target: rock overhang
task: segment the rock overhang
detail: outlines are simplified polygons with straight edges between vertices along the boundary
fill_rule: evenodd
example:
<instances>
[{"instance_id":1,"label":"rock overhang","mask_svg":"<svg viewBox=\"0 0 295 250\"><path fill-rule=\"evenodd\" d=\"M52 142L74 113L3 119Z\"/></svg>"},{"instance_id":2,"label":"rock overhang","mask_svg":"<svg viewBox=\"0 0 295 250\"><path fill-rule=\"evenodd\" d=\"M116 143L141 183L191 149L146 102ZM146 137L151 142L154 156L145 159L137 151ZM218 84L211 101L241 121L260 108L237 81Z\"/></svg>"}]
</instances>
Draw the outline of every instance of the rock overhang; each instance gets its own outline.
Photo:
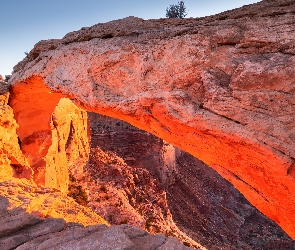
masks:
<instances>
[{"instance_id":1,"label":"rock overhang","mask_svg":"<svg viewBox=\"0 0 295 250\"><path fill-rule=\"evenodd\" d=\"M130 18L94 26L70 33L60 40L51 40L37 44L24 61L17 65L11 79L13 94L20 90L25 90L27 94L38 86L45 86L51 101L62 96L71 98L77 105L87 110L119 118L156 135L174 144L195 156L214 168L237 187L251 203L276 222L294 238L295 232L293 215L295 198L292 194L294 183L295 134L294 123L295 112L294 103L295 83L293 79L295 57L293 25L295 21L295 4L291 1L264 1L260 3L207 18L182 20L145 20L134 18ZM11 106L15 107L21 103L20 95L14 94L11 99ZM18 131L21 139L25 129L16 113L20 127ZM35 114L36 121L42 116L47 116L47 122L52 112L48 110L48 114ZM37 125L31 125L31 130L37 130ZM279 8L280 14L273 11ZM31 101L37 98L32 95Z\"/></svg>"}]
</instances>

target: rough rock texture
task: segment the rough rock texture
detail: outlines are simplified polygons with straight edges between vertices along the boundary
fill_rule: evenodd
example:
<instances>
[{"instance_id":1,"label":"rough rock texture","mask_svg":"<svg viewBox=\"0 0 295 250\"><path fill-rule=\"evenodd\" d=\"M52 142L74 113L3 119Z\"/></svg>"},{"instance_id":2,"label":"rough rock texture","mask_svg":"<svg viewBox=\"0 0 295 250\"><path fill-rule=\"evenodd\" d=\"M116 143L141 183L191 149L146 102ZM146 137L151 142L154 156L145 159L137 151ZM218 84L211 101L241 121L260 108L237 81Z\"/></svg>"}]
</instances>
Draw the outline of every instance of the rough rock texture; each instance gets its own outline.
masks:
<instances>
[{"instance_id":1,"label":"rough rock texture","mask_svg":"<svg viewBox=\"0 0 295 250\"><path fill-rule=\"evenodd\" d=\"M105 221L88 209L80 206L71 199L60 192L43 188L38 188L31 182L18 179L13 179L10 181L0 182L0 249L5 250L16 249L21 250L30 249L82 249L96 249L107 250L112 249L123 250L141 250L168 249L183 250L190 249L179 242L176 238L170 237L166 237L161 234L152 235L141 229L136 227L126 225L114 226L108 227ZM200 249L206 249L200 246Z\"/></svg>"},{"instance_id":2,"label":"rough rock texture","mask_svg":"<svg viewBox=\"0 0 295 250\"><path fill-rule=\"evenodd\" d=\"M212 169L194 157L176 148L173 156L169 154L170 158L174 158L174 163L169 165L173 171L166 171L170 181L162 186L166 192L165 198L168 202L169 206L165 203L172 215L172 219L181 230L208 249L273 249L288 250L295 249L295 242L286 235L281 228L251 205L229 182L225 180ZM96 114L89 114L89 123L91 127L92 144L99 145L121 155L124 160L129 158L131 152L134 158L132 167L142 167L153 170L155 166L160 169L164 167L164 161L159 162L151 160L148 165L145 160L151 156L150 152L155 148L159 152L155 156L160 158L163 144L160 139L146 132L142 131L122 121ZM107 173L112 177L114 165L101 172L100 167L95 167L93 159L90 167L97 171L105 178ZM167 217L165 223L157 216L154 223L170 225ZM159 174L164 179L169 179L164 177L165 172L158 171L153 173L153 178L160 179L155 175ZM123 181L116 175L112 178L122 185ZM157 205L157 200L151 196L152 200L156 200L152 207ZM107 194L112 198L119 196ZM114 201L108 205L116 206ZM139 207L145 207L141 201ZM131 196L136 200L137 194ZM158 188L158 193L164 191ZM142 201L149 202L149 198ZM141 185L148 186L147 182ZM120 141L123 137L124 144ZM160 232L165 232L162 227ZM98 214L103 214L100 210ZM107 211L112 210L108 207Z\"/></svg>"},{"instance_id":3,"label":"rough rock texture","mask_svg":"<svg viewBox=\"0 0 295 250\"><path fill-rule=\"evenodd\" d=\"M18 136L21 142L21 148L29 163L34 172L34 181L39 185L52 188L56 188L66 193L68 184L68 170L81 172L88 158L90 149L88 141L87 113L73 104L70 100L59 95L53 95L49 89L43 86L35 85L30 91L20 90L15 90L11 91L10 106L12 105L17 123L22 127L17 129ZM18 95L17 101L13 96Z\"/></svg>"},{"instance_id":4,"label":"rough rock texture","mask_svg":"<svg viewBox=\"0 0 295 250\"><path fill-rule=\"evenodd\" d=\"M245 199L229 182L225 180L213 170L197 159L185 152L182 152L177 158L177 175L174 183L166 188L167 198L168 202L174 221L179 228L193 239L197 241L208 249L228 249L236 250L240 249L283 250L288 250L295 249L295 241L290 238L283 230L267 217L262 214Z\"/></svg>"},{"instance_id":5,"label":"rough rock texture","mask_svg":"<svg viewBox=\"0 0 295 250\"><path fill-rule=\"evenodd\" d=\"M75 105L67 98L62 98L54 110L52 117L51 128L52 142L44 159L46 163L46 172L41 174L41 179L44 178L44 186L49 187L56 188L65 192L67 191L69 173L75 173L76 176L82 176L83 172L83 168L89 157L90 145L89 147L88 136L87 113ZM35 182L40 183L36 177Z\"/></svg>"},{"instance_id":6,"label":"rough rock texture","mask_svg":"<svg viewBox=\"0 0 295 250\"><path fill-rule=\"evenodd\" d=\"M32 215L42 218L62 218L66 221L80 223L84 225L107 224L107 222L88 208L81 206L65 194L55 189L43 188L38 188L34 182L30 181L25 181L25 179L19 179L13 178L8 181L0 182L0 194L1 202L0 211L6 214L11 215L9 211L23 211L23 213L30 217ZM29 221L29 219L25 220L25 216L17 216L14 220L5 217L6 221L1 221L1 225L0 233L5 227L10 227L9 225L16 230L15 223L23 224L22 220Z\"/></svg>"},{"instance_id":7,"label":"rough rock texture","mask_svg":"<svg viewBox=\"0 0 295 250\"><path fill-rule=\"evenodd\" d=\"M17 65L10 80L14 93L11 103L14 109L18 103L23 103L20 92L33 93L37 86L49 89L56 94L51 95L45 91L42 100L50 96L52 101L59 98L61 94L72 98L78 104L88 110L119 118L156 135L192 154L215 169L238 188L253 205L276 222L291 236L295 239L295 197L293 191L295 187L295 135L294 119L295 115L294 97L295 49L295 4L293 0L266 0L259 3L210 17L198 19L172 20L163 19L146 21L133 17L104 24L99 24L70 33L60 40L42 41L35 46L26 59ZM15 116L20 127L18 131L21 141L39 129L35 124L31 124L31 133L27 131L19 116ZM48 112L37 113L33 115L38 122L42 117L48 122L53 109ZM26 117L31 114L32 110L28 108L20 113ZM33 103L39 97L32 95L28 103ZM48 127L50 123L43 122Z\"/></svg>"},{"instance_id":8,"label":"rough rock texture","mask_svg":"<svg viewBox=\"0 0 295 250\"><path fill-rule=\"evenodd\" d=\"M0 83L0 174L0 181L12 179L10 178L15 177L31 179L32 177L32 171L27 160L20 149L20 147L16 130L18 126L14 118L13 111L11 107L7 105L8 100L9 96L9 85L1 80Z\"/></svg>"},{"instance_id":9,"label":"rough rock texture","mask_svg":"<svg viewBox=\"0 0 295 250\"><path fill-rule=\"evenodd\" d=\"M94 148L98 146L104 151L109 150L114 152L124 160L128 166L146 169L150 172L153 177L157 179L158 183L163 187L173 183L176 169L175 148L170 144L157 137L154 136L147 132L140 130L129 124L116 119L89 112L88 114L90 129L91 127L91 146Z\"/></svg>"},{"instance_id":10,"label":"rough rock texture","mask_svg":"<svg viewBox=\"0 0 295 250\"><path fill-rule=\"evenodd\" d=\"M93 250L163 250L186 250L193 249L183 245L173 237L166 237L160 234L156 235L152 235L135 227L125 225L108 227L103 225L97 226L91 226L84 228L80 225L70 225L63 231L47 234L33 239L16 248L17 250L36 249L40 250L43 249L54 249L59 250L64 249L66 250L71 249L82 250L86 249ZM11 239L14 236L10 236Z\"/></svg>"},{"instance_id":11,"label":"rough rock texture","mask_svg":"<svg viewBox=\"0 0 295 250\"><path fill-rule=\"evenodd\" d=\"M113 152L108 151L104 152L98 147L91 150L90 158L84 169L83 178L77 179L72 177L72 182L69 187L70 193L77 193L78 186L88 194L86 205L98 214L102 216L112 225L126 224L140 227L153 234L160 233L176 237L182 242L186 244L197 248L202 247L197 243L198 239L193 240L177 228L173 220L168 205L165 191L159 187L157 182L146 169L129 167L124 161Z\"/></svg>"}]
</instances>

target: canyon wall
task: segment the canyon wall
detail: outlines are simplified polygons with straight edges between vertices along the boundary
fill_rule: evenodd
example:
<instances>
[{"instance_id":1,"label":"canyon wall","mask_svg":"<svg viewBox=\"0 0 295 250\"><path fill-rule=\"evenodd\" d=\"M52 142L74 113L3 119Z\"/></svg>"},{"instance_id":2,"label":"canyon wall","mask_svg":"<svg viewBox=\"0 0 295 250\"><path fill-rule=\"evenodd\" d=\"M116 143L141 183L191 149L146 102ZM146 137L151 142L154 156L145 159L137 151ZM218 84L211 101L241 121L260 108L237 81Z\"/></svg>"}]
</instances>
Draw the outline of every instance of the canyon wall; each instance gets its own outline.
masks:
<instances>
[{"instance_id":1,"label":"canyon wall","mask_svg":"<svg viewBox=\"0 0 295 250\"><path fill-rule=\"evenodd\" d=\"M155 220L149 223L162 232L174 232L178 239L183 239L179 233L179 229L175 228L174 223L185 233L208 249L275 249L286 250L295 248L295 242L286 235L281 228L251 205L232 185L204 163L185 152L166 143L153 135L138 129L123 121L93 113L88 114L92 133L91 135L92 147L99 146L109 151L111 155L115 153L119 155L128 162L132 153L132 166L135 170L130 169L127 165L114 170L115 165L111 165L106 169L98 163L105 158L92 155L89 163L86 167L102 179L111 180L117 183L117 188L122 186L126 181L120 180L118 171L124 169L125 177L127 172L135 179L146 177L139 181L135 181L135 185L127 185L129 190L143 190L150 189L145 194L134 191L130 203L137 210L150 207L146 204L153 200L152 209L145 209L143 218L148 219L151 215ZM100 208L98 214L110 214L120 222L126 213L123 206L119 209L122 215L118 217L114 211L119 210L113 200L120 196L110 191L106 194L112 198L108 200L100 199L100 203L92 202L90 206ZM143 168L150 170L159 169L166 170L150 172L155 180L170 180L161 183L161 189L156 186L150 191L152 180L147 174L137 176L137 171L141 172ZM102 193L97 186L94 194ZM170 158L169 165L163 159ZM160 198L163 194L165 189L165 199ZM166 147L174 149L166 151ZM149 162L145 160L151 158ZM189 242L186 238L184 242ZM135 223L131 221L127 223Z\"/></svg>"},{"instance_id":2,"label":"canyon wall","mask_svg":"<svg viewBox=\"0 0 295 250\"><path fill-rule=\"evenodd\" d=\"M172 183L174 179L176 168L175 150L174 146L147 132L140 130L129 124L116 119L89 112L88 114L91 131L91 146L94 148L98 146L103 150L111 150L125 160L126 164L132 167L147 169L162 187L166 186Z\"/></svg>"},{"instance_id":3,"label":"canyon wall","mask_svg":"<svg viewBox=\"0 0 295 250\"><path fill-rule=\"evenodd\" d=\"M25 82L20 89L12 89L10 92L10 99L9 104L13 109L14 116L19 126L17 132L21 145L21 149L33 171L33 179L38 185L58 189L66 193L69 180L69 170L78 172L82 174L83 167L88 159L90 147L88 141L88 136L87 113L75 105L68 98L62 98L62 94L52 94L51 90L40 84L35 84L34 87L28 87Z\"/></svg>"},{"instance_id":4,"label":"canyon wall","mask_svg":"<svg viewBox=\"0 0 295 250\"><path fill-rule=\"evenodd\" d=\"M146 21L132 17L103 24L99 24L67 34L63 39L43 41L39 42L24 60L15 67L10 81L13 93L10 100L19 127L18 132L22 145L26 139L36 135L37 141L44 137L50 126L51 113L61 96L69 97L79 106L87 110L119 118L156 135L190 153L215 169L238 188L252 204L277 223L291 236L295 239L295 197L293 193L295 173L295 130L294 126L295 108L294 96L295 90L294 74L295 50L294 43L295 3L290 0L268 0L206 18L177 20L169 19L150 20ZM48 102L46 109L39 113L32 104L39 100ZM31 117L35 118L29 123L22 122L22 117ZM31 97L24 101L22 92ZM35 95L38 89L43 90L42 95ZM24 110L17 105L28 105ZM31 159L32 164L40 164Z\"/></svg>"},{"instance_id":5,"label":"canyon wall","mask_svg":"<svg viewBox=\"0 0 295 250\"><path fill-rule=\"evenodd\" d=\"M8 180L14 177L32 179L33 172L26 158L20 149L20 145L16 131L18 126L15 120L12 108L8 104L7 106L9 95L9 85L5 82L0 80L0 174L1 172L0 179L1 181Z\"/></svg>"}]
</instances>

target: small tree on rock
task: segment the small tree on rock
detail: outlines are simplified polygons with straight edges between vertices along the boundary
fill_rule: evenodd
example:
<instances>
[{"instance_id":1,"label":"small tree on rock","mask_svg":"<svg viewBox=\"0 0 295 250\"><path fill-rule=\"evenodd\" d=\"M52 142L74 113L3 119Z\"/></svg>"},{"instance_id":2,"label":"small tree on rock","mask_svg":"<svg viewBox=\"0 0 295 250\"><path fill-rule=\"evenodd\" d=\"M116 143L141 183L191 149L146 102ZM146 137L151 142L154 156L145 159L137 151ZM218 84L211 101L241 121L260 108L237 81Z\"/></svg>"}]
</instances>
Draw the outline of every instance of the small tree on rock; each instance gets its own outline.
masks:
<instances>
[{"instance_id":1,"label":"small tree on rock","mask_svg":"<svg viewBox=\"0 0 295 250\"><path fill-rule=\"evenodd\" d=\"M184 1L179 1L177 5L169 5L171 6L166 9L166 17L171 18L178 18L183 19L187 14L186 8L184 4Z\"/></svg>"}]
</instances>

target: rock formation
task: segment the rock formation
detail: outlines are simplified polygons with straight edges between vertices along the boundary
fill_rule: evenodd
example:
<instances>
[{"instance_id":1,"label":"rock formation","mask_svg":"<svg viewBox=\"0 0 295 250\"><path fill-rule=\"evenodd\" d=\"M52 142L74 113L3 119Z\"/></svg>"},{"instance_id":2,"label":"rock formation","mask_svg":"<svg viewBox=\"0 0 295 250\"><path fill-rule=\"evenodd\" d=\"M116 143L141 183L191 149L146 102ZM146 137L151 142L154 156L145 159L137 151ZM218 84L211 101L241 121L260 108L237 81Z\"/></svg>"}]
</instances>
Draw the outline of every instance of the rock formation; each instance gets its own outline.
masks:
<instances>
[{"instance_id":1,"label":"rock formation","mask_svg":"<svg viewBox=\"0 0 295 250\"><path fill-rule=\"evenodd\" d=\"M42 86L35 86L29 91L23 90L19 91L17 90L11 91L10 105L12 106L16 121L22 127L17 129L18 136L21 142L21 148L24 154L29 161L30 165L34 172L34 181L39 185L52 188L56 188L65 192L67 191L68 181L68 168L72 171L82 171L84 165L88 159L90 148L88 142L88 133L87 116L86 112L74 105L70 100L59 95L52 95L50 90ZM18 96L17 100L12 97L16 95Z\"/></svg>"},{"instance_id":2,"label":"rock formation","mask_svg":"<svg viewBox=\"0 0 295 250\"><path fill-rule=\"evenodd\" d=\"M72 181L69 187L69 193L75 192L77 185L88 194L87 201L85 205L104 218L112 225L128 224L139 227L152 234L160 233L178 238L182 242L188 246L199 248L201 247L197 239L193 240L184 233L177 227L172 219L171 213L169 209L164 189L160 188L157 182L146 169L129 167L124 161L113 152L109 151L104 152L99 147L91 149L90 160L84 168L83 177L79 179L72 176Z\"/></svg>"},{"instance_id":3,"label":"rock formation","mask_svg":"<svg viewBox=\"0 0 295 250\"><path fill-rule=\"evenodd\" d=\"M151 182L146 181L141 183L135 182L134 187L129 184L126 190L151 190L143 193L133 191L132 199L136 201L138 196L144 197L138 202L130 202L137 211L151 200L156 201L152 204L154 208L162 204L172 213L172 217L158 213L153 223L162 232L171 231L172 219L181 230L208 249L275 249L286 250L295 248L295 242L291 239L272 221L261 213L247 201L236 189L213 170L197 159L187 153L176 148L173 152L168 153L170 159L174 159L174 163L166 165L166 171L156 171L152 172L153 177L159 180L165 179L170 181L161 184L162 188L152 188ZM149 170L164 169L166 163L163 159L163 149L167 148L161 139L119 120L91 113L88 115L92 133L92 146L100 146L106 149L119 154L123 159L128 161L132 153L131 166L138 169L145 168ZM99 178L110 180L118 184L112 186L116 189L129 182L124 180L131 177L130 173L133 173L134 178L137 171L123 165L120 169L115 167L117 164L107 168L100 163L106 157L99 157L101 160L93 160L98 157L93 155L90 160L91 164L85 168L98 173ZM115 202L107 202L107 207L105 201L100 206L120 222L122 217L113 212L118 208ZM153 194L160 194L166 191L165 200L159 204L160 199ZM107 192L111 201L120 196L115 192ZM120 176L119 172L115 172L114 169L119 170L125 169L124 176ZM96 190L93 194L102 193L96 186ZM174 234L180 240L181 235ZM120 208L120 212L124 213L124 209ZM128 171L129 177L124 177ZM156 224L163 224L161 228ZM152 159L147 162L148 157ZM151 210L146 214L151 214ZM103 215L101 211L97 213ZM189 242L186 238L185 242Z\"/></svg>"},{"instance_id":4,"label":"rock formation","mask_svg":"<svg viewBox=\"0 0 295 250\"><path fill-rule=\"evenodd\" d=\"M13 111L11 107L7 105L9 96L9 85L3 81L0 81L0 170L1 174L0 177L0 181L9 180L13 177L32 179L32 170L27 160L20 149L19 141L17 135L16 130L18 126L14 118Z\"/></svg>"},{"instance_id":5,"label":"rock formation","mask_svg":"<svg viewBox=\"0 0 295 250\"><path fill-rule=\"evenodd\" d=\"M37 188L31 181L24 182L17 179L12 180L0 183L0 222L2 226L0 228L0 249L4 250L19 249L17 250L34 249L96 249L107 250L111 249L124 250L138 250L136 249L149 250L155 249L162 250L186 250L191 249L182 244L173 237L166 237L162 234L151 235L142 229L127 225L113 226L107 226L105 221L88 209L77 204L63 193L45 188ZM201 247L198 249L205 249Z\"/></svg>"},{"instance_id":6,"label":"rock formation","mask_svg":"<svg viewBox=\"0 0 295 250\"><path fill-rule=\"evenodd\" d=\"M112 118L89 112L88 114L91 131L91 146L94 148L98 146L105 151L110 151L114 152L124 160L128 166L133 167L147 169L155 179L157 179L158 183L163 187L173 183L176 169L175 147L174 146L147 132L140 130L125 122Z\"/></svg>"},{"instance_id":7,"label":"rock formation","mask_svg":"<svg viewBox=\"0 0 295 250\"><path fill-rule=\"evenodd\" d=\"M86 174L82 168L88 158L89 149L87 133L87 113L78 108L69 100L65 98L60 99L51 116L51 131L47 132L52 134L51 144L43 158L47 164L45 168L30 168L27 158L34 159L34 155L28 153L32 144L36 146L36 139L43 143L38 136L32 137L30 143L25 142L22 146L26 156L22 153L16 132L17 125L14 119L11 107L7 105L9 95L7 83L1 83L1 93L0 97L2 101L0 115L1 150L0 199L0 223L4 226L0 227L0 249L6 250L15 249L59 249L63 248L88 249L138 249L139 241L142 249L191 249L181 244L176 238L165 236L161 234L152 235L141 229L125 225L108 227L101 224L108 224L105 220L91 210L76 203L69 195L79 202L80 193L72 196L72 193L66 194L69 174L81 178ZM182 239L195 244L191 244L199 249L205 249L200 245L183 234ZM175 236L180 236L181 232L176 231ZM173 223L172 228L178 230ZM46 180L44 184L40 179ZM156 191L149 189L150 193ZM88 182L88 187L93 183ZM100 205L106 205L103 201ZM36 183L41 186L37 188ZM82 187L78 185L78 189Z\"/></svg>"},{"instance_id":8,"label":"rock formation","mask_svg":"<svg viewBox=\"0 0 295 250\"><path fill-rule=\"evenodd\" d=\"M179 229L208 249L228 249L236 250L240 249L283 250L295 249L295 241L290 238L281 228L268 218L262 214L245 199L229 182L225 180L213 170L197 159L182 151L177 158L177 173L174 183L166 188L167 198L169 206L174 220Z\"/></svg>"},{"instance_id":9,"label":"rock formation","mask_svg":"<svg viewBox=\"0 0 295 250\"><path fill-rule=\"evenodd\" d=\"M295 173L295 130L294 125L295 109L294 94L295 90L294 75L295 48L294 43L295 3L291 0L266 0L255 4L207 18L178 20L163 19L146 21L134 17L97 25L67 34L63 39L39 42L24 60L15 67L10 82L12 86L11 102L19 126L18 133L22 144L29 138L36 136L35 142L46 136L50 128L50 118L54 108L62 96L70 97L76 104L87 110L119 118L160 137L197 157L215 169L245 195L247 199L261 211L280 225L291 237L295 238L295 196L293 195ZM35 112L34 106L46 102L46 110ZM31 117L35 119L30 123L24 122L21 117ZM44 156L40 147L34 147L34 152ZM31 160L32 166L39 161L41 157ZM18 105L26 105L26 109L21 109ZM23 98L25 92L28 99ZM49 147L50 143L43 147Z\"/></svg>"}]
</instances>

